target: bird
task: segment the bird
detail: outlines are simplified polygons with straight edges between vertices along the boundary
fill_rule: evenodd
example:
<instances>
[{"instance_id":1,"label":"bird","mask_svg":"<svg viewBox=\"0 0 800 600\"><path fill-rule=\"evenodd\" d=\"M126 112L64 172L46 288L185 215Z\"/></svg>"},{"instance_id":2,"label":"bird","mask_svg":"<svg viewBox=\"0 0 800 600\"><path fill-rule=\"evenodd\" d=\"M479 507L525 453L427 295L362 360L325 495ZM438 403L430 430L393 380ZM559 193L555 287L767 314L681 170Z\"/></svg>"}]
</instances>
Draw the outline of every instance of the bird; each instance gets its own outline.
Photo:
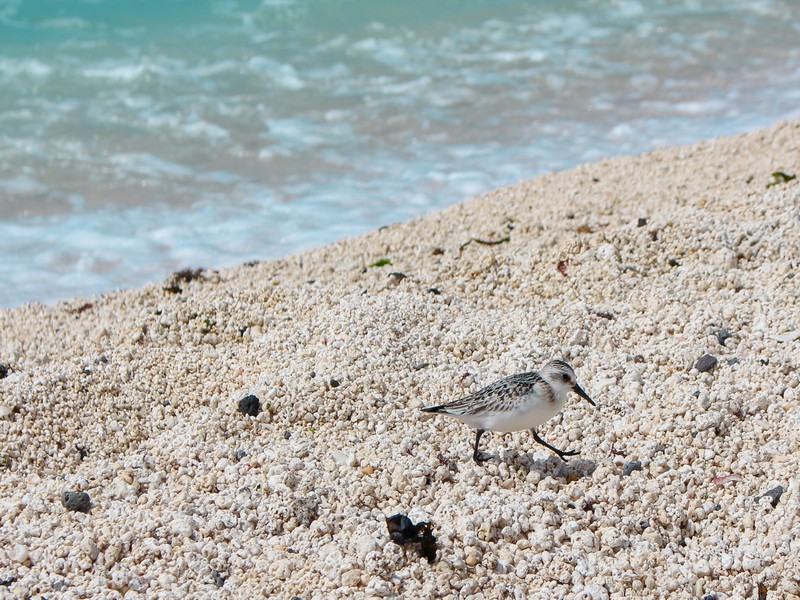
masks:
<instances>
[{"instance_id":1,"label":"bird","mask_svg":"<svg viewBox=\"0 0 800 600\"><path fill-rule=\"evenodd\" d=\"M535 441L558 455L564 461L580 452L576 450L561 450L543 440L538 434L537 427L554 417L563 409L569 392L573 391L594 406L598 406L578 384L573 366L561 360L551 360L538 372L524 372L500 379L472 394L445 404L421 408L422 412L443 414L454 417L477 430L474 446L473 459L478 464L492 457L478 450L481 437L485 431L513 432L529 428Z\"/></svg>"}]
</instances>

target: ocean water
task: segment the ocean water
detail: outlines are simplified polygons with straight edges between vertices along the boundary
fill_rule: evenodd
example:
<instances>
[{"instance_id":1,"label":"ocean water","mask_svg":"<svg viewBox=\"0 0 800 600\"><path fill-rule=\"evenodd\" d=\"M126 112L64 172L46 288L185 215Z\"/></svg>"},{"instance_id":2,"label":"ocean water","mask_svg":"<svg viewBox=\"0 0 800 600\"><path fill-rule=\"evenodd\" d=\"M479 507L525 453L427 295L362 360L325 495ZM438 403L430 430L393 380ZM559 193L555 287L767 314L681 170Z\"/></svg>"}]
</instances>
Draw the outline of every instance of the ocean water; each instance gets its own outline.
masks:
<instances>
[{"instance_id":1,"label":"ocean water","mask_svg":"<svg viewBox=\"0 0 800 600\"><path fill-rule=\"evenodd\" d=\"M447 206L493 188L580 163L754 129L800 115L800 2L760 0L546 0L542 1L298 0L0 0L0 306L84 296L160 280L184 266L218 268L256 259L275 258Z\"/></svg>"}]
</instances>

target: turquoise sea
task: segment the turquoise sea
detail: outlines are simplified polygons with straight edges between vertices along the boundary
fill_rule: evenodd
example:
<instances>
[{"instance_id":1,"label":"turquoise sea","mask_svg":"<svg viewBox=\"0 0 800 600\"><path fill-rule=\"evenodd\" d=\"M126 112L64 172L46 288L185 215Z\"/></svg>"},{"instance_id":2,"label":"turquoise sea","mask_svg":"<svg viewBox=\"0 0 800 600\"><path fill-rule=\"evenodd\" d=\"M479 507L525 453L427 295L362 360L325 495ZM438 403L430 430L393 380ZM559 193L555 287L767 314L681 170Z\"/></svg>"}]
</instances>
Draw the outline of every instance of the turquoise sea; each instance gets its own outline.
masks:
<instances>
[{"instance_id":1,"label":"turquoise sea","mask_svg":"<svg viewBox=\"0 0 800 600\"><path fill-rule=\"evenodd\" d=\"M256 259L275 258L439 208L540 173L606 157L750 130L800 115L800 1L740 0L391 1L305 0L0 0L0 307L83 296L160 280L184 266L218 268Z\"/></svg>"}]
</instances>

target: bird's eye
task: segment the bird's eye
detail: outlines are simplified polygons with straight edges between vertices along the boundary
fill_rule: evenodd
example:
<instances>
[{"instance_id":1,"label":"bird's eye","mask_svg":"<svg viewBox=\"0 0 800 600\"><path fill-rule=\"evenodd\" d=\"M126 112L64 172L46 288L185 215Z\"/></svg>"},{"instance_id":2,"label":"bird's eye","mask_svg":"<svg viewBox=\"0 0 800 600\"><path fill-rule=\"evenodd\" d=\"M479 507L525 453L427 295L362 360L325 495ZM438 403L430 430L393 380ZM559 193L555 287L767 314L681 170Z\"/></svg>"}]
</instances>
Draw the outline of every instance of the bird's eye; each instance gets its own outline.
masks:
<instances>
[{"instance_id":1,"label":"bird's eye","mask_svg":"<svg viewBox=\"0 0 800 600\"><path fill-rule=\"evenodd\" d=\"M569 382L570 381L570 377L569 374L565 373L562 373L562 378L565 382Z\"/></svg>"}]
</instances>

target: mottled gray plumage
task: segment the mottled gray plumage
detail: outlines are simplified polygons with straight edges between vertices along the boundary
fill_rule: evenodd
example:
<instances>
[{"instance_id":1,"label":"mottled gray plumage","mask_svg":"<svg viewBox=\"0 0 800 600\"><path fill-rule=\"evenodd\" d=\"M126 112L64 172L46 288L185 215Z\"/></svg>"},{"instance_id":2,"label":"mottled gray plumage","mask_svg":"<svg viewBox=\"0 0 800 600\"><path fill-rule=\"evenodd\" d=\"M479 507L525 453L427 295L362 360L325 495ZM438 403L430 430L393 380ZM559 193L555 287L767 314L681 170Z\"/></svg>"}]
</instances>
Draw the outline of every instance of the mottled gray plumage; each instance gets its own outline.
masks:
<instances>
[{"instance_id":1,"label":"mottled gray plumage","mask_svg":"<svg viewBox=\"0 0 800 600\"><path fill-rule=\"evenodd\" d=\"M448 403L424 408L424 412L445 414L456 418L477 429L473 459L479 462L486 459L478 449L481 435L487 430L507 432L530 429L535 440L553 451L563 458L578 453L574 451L562 451L550 445L538 436L536 427L558 414L563 408L569 391L573 391L593 405L593 401L576 382L574 370L568 363L560 360L552 360L544 366L540 372L524 372L500 379L474 393Z\"/></svg>"},{"instance_id":2,"label":"mottled gray plumage","mask_svg":"<svg viewBox=\"0 0 800 600\"><path fill-rule=\"evenodd\" d=\"M519 403L519 399L530 394L540 394L542 398L551 403L555 401L555 396L551 387L537 372L526 372L509 376L494 382L482 389L469 395L442 405L423 408L424 412L435 412L456 415L483 415L514 412Z\"/></svg>"}]
</instances>

